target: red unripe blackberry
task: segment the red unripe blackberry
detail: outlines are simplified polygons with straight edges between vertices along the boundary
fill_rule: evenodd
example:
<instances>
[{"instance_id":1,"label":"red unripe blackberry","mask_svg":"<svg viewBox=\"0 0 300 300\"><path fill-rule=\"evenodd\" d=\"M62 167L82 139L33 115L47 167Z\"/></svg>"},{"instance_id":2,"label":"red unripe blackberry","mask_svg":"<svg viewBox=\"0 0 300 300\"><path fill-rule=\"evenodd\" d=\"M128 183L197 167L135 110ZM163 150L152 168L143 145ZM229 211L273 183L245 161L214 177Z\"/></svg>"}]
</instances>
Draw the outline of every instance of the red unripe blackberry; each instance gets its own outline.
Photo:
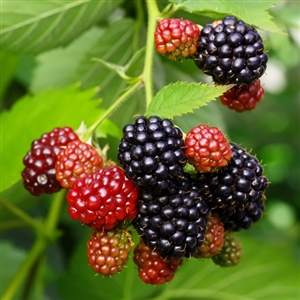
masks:
<instances>
[{"instance_id":1,"label":"red unripe blackberry","mask_svg":"<svg viewBox=\"0 0 300 300\"><path fill-rule=\"evenodd\" d=\"M156 49L159 53L167 56L171 60L179 60L183 58L187 58L191 56L196 53L197 49L197 42L199 37L200 31L197 25L188 20L178 19L162 19L159 23L154 36L156 45Z\"/></svg>"},{"instance_id":2,"label":"red unripe blackberry","mask_svg":"<svg viewBox=\"0 0 300 300\"><path fill-rule=\"evenodd\" d=\"M205 203L210 207L213 215L217 216L224 225L225 230L236 231L250 228L252 224L258 221L262 218L265 207L265 193L268 186L268 180L264 175L264 169L255 156L253 156L244 149L234 143L230 143L232 153L232 157L227 165L221 168L218 172L212 173L198 173L197 183L200 190L205 199Z\"/></svg>"},{"instance_id":3,"label":"red unripe blackberry","mask_svg":"<svg viewBox=\"0 0 300 300\"><path fill-rule=\"evenodd\" d=\"M55 164L57 159L57 155L61 148L66 146L69 142L80 139L79 138L76 133L69 127L64 127L60 128L54 128L51 132L43 134L40 138L33 141L30 150L24 158L23 163L25 167L22 172L23 183L25 188L33 195L37 196L42 193L46 193L50 194L58 191L62 188L56 178L56 173Z\"/></svg>"},{"instance_id":4,"label":"red unripe blackberry","mask_svg":"<svg viewBox=\"0 0 300 300\"><path fill-rule=\"evenodd\" d=\"M68 143L66 147L60 150L57 156L57 159L55 167L56 169L56 179L60 182L61 186L67 189L71 188L77 177L85 177L85 174L89 174L93 173L98 170L101 166L103 162L102 158L94 147L89 144L83 142L79 140Z\"/></svg>"},{"instance_id":5,"label":"red unripe blackberry","mask_svg":"<svg viewBox=\"0 0 300 300\"><path fill-rule=\"evenodd\" d=\"M222 248L219 253L213 256L212 258L215 264L219 265L222 267L228 267L237 265L240 261L242 257L242 249L238 239L234 236L228 233L229 234L225 234L224 239L224 244Z\"/></svg>"},{"instance_id":6,"label":"red unripe blackberry","mask_svg":"<svg viewBox=\"0 0 300 300\"><path fill-rule=\"evenodd\" d=\"M97 273L101 274L105 276L110 276L115 274L123 269L125 265L128 260L128 256L133 244L130 233L126 231L118 229L112 229L107 231L102 228L93 230L90 238L87 243L87 251L88 263L91 268Z\"/></svg>"},{"instance_id":7,"label":"red unripe blackberry","mask_svg":"<svg viewBox=\"0 0 300 300\"><path fill-rule=\"evenodd\" d=\"M68 212L73 219L78 220L87 225L96 228L110 229L116 226L119 221L126 220L130 220L134 218L137 213L138 189L133 182L126 177L123 170L119 167L116 166L112 167L98 169L95 173L87 174L82 178L77 178L73 184L72 188L67 192L67 201L69 204Z\"/></svg>"},{"instance_id":8,"label":"red unripe blackberry","mask_svg":"<svg viewBox=\"0 0 300 300\"><path fill-rule=\"evenodd\" d=\"M266 69L268 59L268 55L264 51L264 47L262 39L255 28L249 25L233 16L226 16L223 20L219 20L212 23L208 23L202 28L198 42L197 52L194 56L195 64L207 75L212 76L213 81L218 84L236 84L241 85L253 82L263 75Z\"/></svg>"},{"instance_id":9,"label":"red unripe blackberry","mask_svg":"<svg viewBox=\"0 0 300 300\"><path fill-rule=\"evenodd\" d=\"M224 244L224 225L221 223L217 217L212 216L208 218L207 227L204 238L204 242L202 246L197 247L197 251L194 257L199 258L209 258L219 253L222 248Z\"/></svg>"},{"instance_id":10,"label":"red unripe blackberry","mask_svg":"<svg viewBox=\"0 0 300 300\"><path fill-rule=\"evenodd\" d=\"M138 267L139 276L144 283L151 284L163 284L172 280L176 272L179 267L183 262L183 258L179 258L175 257L170 259L166 259L162 258L159 252L152 250L148 247L141 241L134 250L134 259L133 257L135 263Z\"/></svg>"},{"instance_id":11,"label":"red unripe blackberry","mask_svg":"<svg viewBox=\"0 0 300 300\"><path fill-rule=\"evenodd\" d=\"M200 125L190 130L186 136L185 141L185 154L189 162L193 165L196 170L203 172L215 172L221 167L226 166L232 155L230 148L230 144L229 143L223 134L219 129L215 127L211 127L204 125Z\"/></svg>"},{"instance_id":12,"label":"red unripe blackberry","mask_svg":"<svg viewBox=\"0 0 300 300\"><path fill-rule=\"evenodd\" d=\"M250 84L241 86L235 86L226 92L220 97L221 103L229 108L238 112L249 111L254 109L259 101L261 100L264 94L264 89L260 84L260 80L256 80L256 81Z\"/></svg>"}]
</instances>

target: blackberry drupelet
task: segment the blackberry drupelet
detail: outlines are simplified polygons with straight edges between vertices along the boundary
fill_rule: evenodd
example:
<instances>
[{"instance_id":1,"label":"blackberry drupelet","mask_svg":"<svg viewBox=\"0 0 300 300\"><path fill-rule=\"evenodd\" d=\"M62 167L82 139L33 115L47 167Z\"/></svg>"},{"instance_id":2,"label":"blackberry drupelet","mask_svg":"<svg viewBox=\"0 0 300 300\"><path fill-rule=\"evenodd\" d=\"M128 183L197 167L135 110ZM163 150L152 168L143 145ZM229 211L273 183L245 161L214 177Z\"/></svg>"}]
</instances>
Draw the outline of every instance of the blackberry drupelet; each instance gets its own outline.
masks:
<instances>
[{"instance_id":1,"label":"blackberry drupelet","mask_svg":"<svg viewBox=\"0 0 300 300\"><path fill-rule=\"evenodd\" d=\"M87 243L87 251L88 263L91 268L98 274L102 274L104 276L111 276L121 271L124 267L127 262L129 257L129 253L133 245L132 236L128 231L118 229L114 229L106 231L102 228L93 230L90 238Z\"/></svg>"},{"instance_id":2,"label":"blackberry drupelet","mask_svg":"<svg viewBox=\"0 0 300 300\"><path fill-rule=\"evenodd\" d=\"M252 224L261 219L265 206L265 192L268 186L268 180L263 173L263 168L256 157L252 156L244 149L234 143L230 143L232 153L232 157L228 164L220 169L217 173L198 173L198 185L202 195L204 195L206 203L212 211L212 214L217 216L224 225L225 230L237 231L250 228Z\"/></svg>"},{"instance_id":3,"label":"blackberry drupelet","mask_svg":"<svg viewBox=\"0 0 300 300\"><path fill-rule=\"evenodd\" d=\"M68 127L63 127L61 128L57 127L51 131L43 134L40 138L33 141L30 149L22 161L25 166L22 172L23 183L25 188L33 195L37 196L43 193L47 193L49 194L54 193L60 190L61 186L56 177L56 173L55 164L57 159L57 155L62 148L72 141L79 140L79 138L72 128Z\"/></svg>"},{"instance_id":4,"label":"blackberry drupelet","mask_svg":"<svg viewBox=\"0 0 300 300\"><path fill-rule=\"evenodd\" d=\"M78 140L69 143L65 148L61 149L57 155L57 158L55 166L56 172L56 178L60 183L62 187L66 189L70 189L78 177L83 177L87 174L90 174L95 172L102 167L103 159L99 154L97 150L91 145Z\"/></svg>"},{"instance_id":5,"label":"blackberry drupelet","mask_svg":"<svg viewBox=\"0 0 300 300\"><path fill-rule=\"evenodd\" d=\"M183 168L186 163L186 159L183 151L184 147L184 143L181 130L173 125L171 121L167 119L162 119L156 116L152 116L148 118L141 116L136 119L135 123L126 125L123 129L123 137L119 145L118 152L118 160L124 169L126 174L134 183L143 188L150 187L157 191L163 190L169 187L169 180L175 180L183 176Z\"/></svg>"},{"instance_id":6,"label":"blackberry drupelet","mask_svg":"<svg viewBox=\"0 0 300 300\"><path fill-rule=\"evenodd\" d=\"M196 188L192 186L186 187L184 182L183 188L175 187L170 191L165 191L160 194L155 196L151 191L141 190L139 197L138 214L133 221L133 225L144 242L149 247L153 250L158 251L162 257L169 259L173 257L190 257L194 255L198 246L203 245L207 219L210 212L202 197Z\"/></svg>"},{"instance_id":7,"label":"blackberry drupelet","mask_svg":"<svg viewBox=\"0 0 300 300\"><path fill-rule=\"evenodd\" d=\"M94 228L103 228L107 230L114 228L120 221L133 219L137 215L138 190L137 186L124 175L124 170L119 167L115 166L113 167L101 168L91 174L87 174L83 177L77 177L67 195L67 201L69 205L68 211L71 218L75 220L79 219L82 223Z\"/></svg>"},{"instance_id":8,"label":"blackberry drupelet","mask_svg":"<svg viewBox=\"0 0 300 300\"><path fill-rule=\"evenodd\" d=\"M214 172L227 164L231 157L231 152L229 143L222 132L218 128L214 127L210 127L202 124L195 127L190 130L187 134L185 140L185 146L186 144L185 153L188 161L193 165L196 170L204 172Z\"/></svg>"},{"instance_id":9,"label":"blackberry drupelet","mask_svg":"<svg viewBox=\"0 0 300 300\"><path fill-rule=\"evenodd\" d=\"M183 258L179 258L175 257L170 259L166 259L162 258L159 252L151 250L149 247L144 244L142 239L139 244L135 247L134 252L134 256L133 258L134 262L138 267L139 276L144 283L151 284L163 284L172 280L177 270L183 262Z\"/></svg>"},{"instance_id":10,"label":"blackberry drupelet","mask_svg":"<svg viewBox=\"0 0 300 300\"><path fill-rule=\"evenodd\" d=\"M224 227L223 223L220 222L219 219L214 216L210 216L208 219L207 225L207 229L205 233L205 237L203 245L197 247L197 251L194 256L194 257L199 258L209 258L219 253L222 248L224 244Z\"/></svg>"},{"instance_id":11,"label":"blackberry drupelet","mask_svg":"<svg viewBox=\"0 0 300 300\"><path fill-rule=\"evenodd\" d=\"M259 79L250 84L244 85L240 87L239 86L235 86L224 93L220 98L221 103L226 106L230 109L240 112L249 111L254 109L259 101L261 100L264 94L264 90L260 83Z\"/></svg>"},{"instance_id":12,"label":"blackberry drupelet","mask_svg":"<svg viewBox=\"0 0 300 300\"><path fill-rule=\"evenodd\" d=\"M226 233L224 237L224 244L220 252L212 257L212 259L214 263L222 267L228 267L237 265L240 261L242 257L242 248L240 244L238 239L230 233Z\"/></svg>"},{"instance_id":13,"label":"blackberry drupelet","mask_svg":"<svg viewBox=\"0 0 300 300\"><path fill-rule=\"evenodd\" d=\"M195 54L197 50L197 42L199 37L200 31L197 25L188 20L184 20L179 18L175 19L171 19L165 18L158 22L158 26L155 32L154 36L156 45L156 49L159 53L167 56L171 60L180 60L183 58L188 58Z\"/></svg>"},{"instance_id":14,"label":"blackberry drupelet","mask_svg":"<svg viewBox=\"0 0 300 300\"><path fill-rule=\"evenodd\" d=\"M266 69L266 65L268 60L268 56L264 51L264 45L261 37L255 28L249 25L233 16L228 16L223 19L205 25L201 31L198 43L197 52L194 59L197 66L207 75L212 76L214 82L218 84L236 84L241 85L253 82L263 75Z\"/></svg>"}]
</instances>

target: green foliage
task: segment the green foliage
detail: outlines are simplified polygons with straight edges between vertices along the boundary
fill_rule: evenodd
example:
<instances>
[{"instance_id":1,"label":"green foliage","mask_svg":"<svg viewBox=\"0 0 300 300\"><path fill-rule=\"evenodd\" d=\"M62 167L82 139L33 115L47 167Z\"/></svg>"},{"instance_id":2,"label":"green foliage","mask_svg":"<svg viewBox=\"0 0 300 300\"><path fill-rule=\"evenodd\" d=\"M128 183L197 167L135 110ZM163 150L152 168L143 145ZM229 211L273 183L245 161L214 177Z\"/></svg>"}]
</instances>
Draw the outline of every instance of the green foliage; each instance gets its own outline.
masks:
<instances>
[{"instance_id":1,"label":"green foliage","mask_svg":"<svg viewBox=\"0 0 300 300\"><path fill-rule=\"evenodd\" d=\"M0 154L1 160L1 237L0 241L1 255L0 271L2 299L28 299L171 300L179 299L218 300L297 300L299 296L299 239L300 199L299 146L299 48L297 37L299 33L298 2L270 0L266 1L196 1L182 0L160 1L78 1L30 1L22 0L1 2L0 56L1 136ZM76 130L84 120L89 134L93 133L101 148L109 145L108 158L115 161L123 126L141 114L171 118L184 132L201 123L219 127L229 139L252 151L265 166L265 172L271 183L267 191L266 214L258 225L238 235L243 249L243 256L240 265L230 268L221 268L209 260L187 259L172 281L162 286L145 285L139 278L132 251L127 266L121 273L109 278L94 275L94 271L88 267L86 256L86 244L91 232L90 228L73 221L68 214L64 191L51 195L32 196L23 187L20 174L23 168L22 160L34 139L58 126L70 126ZM213 86L190 58L181 62L171 61L155 52L152 38L157 20L164 17L189 17L202 26L208 21L222 18L228 14L232 14L261 30L269 57L269 68L263 78L272 79L271 87L279 84L273 76L272 66L280 65L285 84L277 93L268 88L271 83L262 83L267 93L254 111L239 114L221 105L217 98L231 86ZM139 243L137 233L133 230L134 242Z\"/></svg>"},{"instance_id":2,"label":"green foliage","mask_svg":"<svg viewBox=\"0 0 300 300\"><path fill-rule=\"evenodd\" d=\"M106 17L113 9L119 5L121 1L101 1L97 2L93 1L76 1L68 2L48 1L32 2L23 0L18 2L10 1L3 2L1 15L2 19L0 35L2 48L13 52L22 53L30 53L34 54L56 47L66 45L88 28Z\"/></svg>"},{"instance_id":3,"label":"green foliage","mask_svg":"<svg viewBox=\"0 0 300 300\"><path fill-rule=\"evenodd\" d=\"M257 241L244 234L240 238L243 249L243 256L241 264L235 267L221 268L208 259L186 259L173 280L163 287L158 286L154 289L137 280L137 271L131 259L128 264L128 268L112 278L100 278L94 275L94 271L86 267L86 263L82 259L82 255L86 250L86 244L82 241L71 259L71 263L67 272L58 278L59 289L65 299L87 298L103 300L110 299L137 300L141 299L146 300L197 299L213 300L218 299L237 299L246 300L269 299L284 299L297 300L297 268L289 257L289 253L284 247L265 244L257 251ZM90 234L87 229L86 240ZM74 287L74 280L79 283Z\"/></svg>"},{"instance_id":4,"label":"green foliage","mask_svg":"<svg viewBox=\"0 0 300 300\"><path fill-rule=\"evenodd\" d=\"M158 115L162 117L166 117L171 118L182 115L182 114L191 112L195 109L200 107L204 105L208 102L223 94L227 90L233 86L221 86L217 87L200 84L192 83L177 82L173 84L168 85L161 89L156 95L151 102L148 108L146 115Z\"/></svg>"},{"instance_id":5,"label":"green foliage","mask_svg":"<svg viewBox=\"0 0 300 300\"><path fill-rule=\"evenodd\" d=\"M23 168L22 161L25 154L29 151L31 142L35 139L39 138L44 132L49 132L55 127L69 126L75 129L77 129L83 120L87 125L91 125L103 111L99 107L99 100L92 99L97 90L93 88L82 91L79 91L79 87L74 85L60 90L47 90L33 96L28 95L20 99L14 106L12 110L2 112L1 117L2 126L8 130L2 132L2 141L0 150L0 154L2 159L2 171L5 176L2 180L1 192L20 180L20 174ZM119 131L107 119L99 129L99 134L109 134L113 136L119 136ZM19 147L10 147L17 142ZM16 120L13 124L10 120ZM11 164L12 160L15 163Z\"/></svg>"},{"instance_id":6,"label":"green foliage","mask_svg":"<svg viewBox=\"0 0 300 300\"><path fill-rule=\"evenodd\" d=\"M228 15L233 15L249 24L266 31L274 32L279 33L283 33L282 29L277 26L272 20L271 15L266 11L271 7L281 1L280 0L262 1L240 1L240 2L228 0L224 1L202 1L180 0L170 0L170 2L176 4L176 8L186 10L192 13L197 13L211 17L215 19L222 18Z\"/></svg>"}]
</instances>

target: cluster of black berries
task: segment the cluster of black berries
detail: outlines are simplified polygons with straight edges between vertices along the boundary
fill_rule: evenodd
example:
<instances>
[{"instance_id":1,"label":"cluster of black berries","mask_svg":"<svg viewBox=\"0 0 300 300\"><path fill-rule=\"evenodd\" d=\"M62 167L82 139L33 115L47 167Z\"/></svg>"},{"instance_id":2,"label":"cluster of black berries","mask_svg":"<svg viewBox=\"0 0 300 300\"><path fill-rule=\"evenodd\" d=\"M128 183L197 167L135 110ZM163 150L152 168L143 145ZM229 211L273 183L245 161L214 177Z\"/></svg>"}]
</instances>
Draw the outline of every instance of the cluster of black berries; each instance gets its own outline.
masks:
<instances>
[{"instance_id":1,"label":"cluster of black berries","mask_svg":"<svg viewBox=\"0 0 300 300\"><path fill-rule=\"evenodd\" d=\"M265 73L267 67L268 57L264 50L264 44L262 38L254 27L238 19L234 16L227 16L222 20L218 20L206 24L201 31L197 30L190 30L198 26L186 20L181 20L185 24L191 24L186 27L175 26L174 24L180 23L181 19L164 19L158 23L158 26L154 37L157 51L162 54L173 60L180 60L184 57L193 59L197 67L202 70L205 74L212 77L213 82L217 85L221 85L234 84L234 86L220 97L221 103L230 109L241 112L253 110L263 97L264 91L259 78ZM187 35L186 29L190 34L193 33L193 37L187 44L187 38L181 38ZM185 50L188 44L189 50Z\"/></svg>"},{"instance_id":2,"label":"cluster of black berries","mask_svg":"<svg viewBox=\"0 0 300 300\"><path fill-rule=\"evenodd\" d=\"M185 166L188 162L187 152L196 152L203 153L204 148L186 149L193 146L183 138L183 133L170 120L152 116L148 118L143 116L137 118L133 124L126 125L123 130L123 137L118 148L118 159L128 177L139 186L139 195L138 214L133 220L133 225L144 243L151 249L159 252L162 257L169 259L176 257L199 257L197 249L204 244L208 221L212 217L219 218L226 231L235 231L248 228L262 217L265 198L264 194L268 184L267 178L263 174L263 169L258 160L234 143L228 144L232 152L232 156L227 165L219 167L213 171L202 172L195 169L192 175ZM201 128L205 134L204 138L199 136L200 144L213 144L216 150L214 135L209 136L206 129ZM213 150L205 149L205 155L210 156Z\"/></svg>"}]
</instances>

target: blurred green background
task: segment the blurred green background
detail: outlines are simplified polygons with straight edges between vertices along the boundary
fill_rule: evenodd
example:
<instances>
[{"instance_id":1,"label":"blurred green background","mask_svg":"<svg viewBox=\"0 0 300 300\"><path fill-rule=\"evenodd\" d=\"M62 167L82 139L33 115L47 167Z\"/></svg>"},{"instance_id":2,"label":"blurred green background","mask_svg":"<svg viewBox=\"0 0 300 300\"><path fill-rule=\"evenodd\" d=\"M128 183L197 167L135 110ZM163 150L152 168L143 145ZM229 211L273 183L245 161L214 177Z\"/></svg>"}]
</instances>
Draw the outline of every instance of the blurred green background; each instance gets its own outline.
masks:
<instances>
[{"instance_id":1,"label":"blurred green background","mask_svg":"<svg viewBox=\"0 0 300 300\"><path fill-rule=\"evenodd\" d=\"M71 221L65 207L58 226L64 234L58 241L50 247L42 267L28 276L37 282L32 292L20 292L15 299L76 299L205 299L241 299L246 300L261 299L296 300L300 298L298 290L300 257L300 113L300 2L286 1L270 10L278 26L286 31L287 35L261 32L269 56L268 69L261 79L266 94L254 111L241 113L231 111L216 100L190 114L175 118L174 122L186 132L192 127L201 123L217 126L225 132L230 140L249 150L261 160L270 183L267 193L266 212L264 218L249 231L236 234L243 244L244 256L241 265L233 269L222 270L208 261L187 262L171 283L162 287L149 287L139 281L136 269L131 261L128 268L121 274L111 279L95 277L87 265L85 255L85 244L91 230ZM96 63L89 60L92 56L101 58L101 52L97 45L89 52L85 48L95 36L101 39L101 30L125 18L130 18L123 30L128 36L123 42L123 52L112 55L108 61L126 65L133 52L145 45L145 19L136 13L136 4L132 1L125 1L96 26L73 41L70 45L34 55L21 55L0 51L1 75L0 95L2 112L10 111L23 95L41 92L49 88L60 89L80 81L83 90L105 82L106 86L96 94L104 100L102 106L107 107L116 97L116 93L126 86L119 78L103 67L88 78L78 75L85 70L77 63L84 58L88 61L85 68L93 68ZM4 289L35 240L33 232L14 216L2 208L1 217L1 284ZM193 61L173 62L155 53L153 74L155 91L169 83L181 80L191 82L211 82L195 66ZM46 216L52 196L31 197L23 188L20 181L2 194L2 199L12 202L37 219ZM120 128L132 120L132 114L144 112L143 92L139 91L124 104L111 118ZM109 156L115 160L119 133L100 138L100 144L110 143ZM178 11L175 16L186 18L203 25L210 19ZM138 37L132 30L132 19L141 18ZM31 123L24 115L22 120L12 120L11 127L16 122ZM147 15L143 4L139 6L140 13ZM2 128L2 135L8 133L11 128ZM17 147L19 141L15 141L10 147ZM165 1L159 1L159 6L164 7ZM196 291L188 293L184 294L185 290ZM139 70L138 64L133 72ZM175 292L179 288L182 294Z\"/></svg>"}]
</instances>

